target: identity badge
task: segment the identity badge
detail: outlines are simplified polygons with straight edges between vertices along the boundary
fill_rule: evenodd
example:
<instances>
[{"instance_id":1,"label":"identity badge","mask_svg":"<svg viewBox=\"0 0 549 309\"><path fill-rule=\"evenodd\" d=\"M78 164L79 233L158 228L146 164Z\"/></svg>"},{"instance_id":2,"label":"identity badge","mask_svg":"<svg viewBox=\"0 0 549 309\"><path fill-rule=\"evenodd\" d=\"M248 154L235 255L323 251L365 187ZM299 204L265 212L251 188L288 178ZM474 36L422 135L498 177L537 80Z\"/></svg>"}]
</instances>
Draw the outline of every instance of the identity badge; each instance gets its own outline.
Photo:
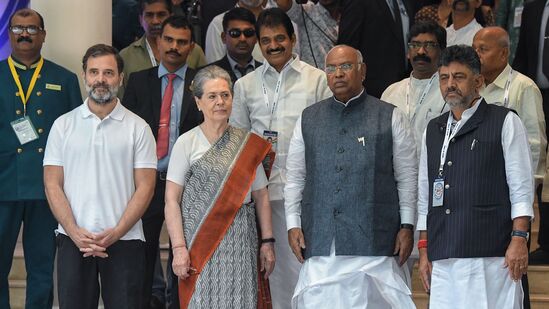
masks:
<instances>
[{"instance_id":1,"label":"identity badge","mask_svg":"<svg viewBox=\"0 0 549 309\"><path fill-rule=\"evenodd\" d=\"M33 125L28 115L23 117L11 122L11 125L21 145L25 144L34 140L38 139L38 134Z\"/></svg>"},{"instance_id":2,"label":"identity badge","mask_svg":"<svg viewBox=\"0 0 549 309\"><path fill-rule=\"evenodd\" d=\"M442 178L436 178L433 184L433 188L432 207L438 207L443 206L444 185L444 179Z\"/></svg>"},{"instance_id":3,"label":"identity badge","mask_svg":"<svg viewBox=\"0 0 549 309\"><path fill-rule=\"evenodd\" d=\"M271 143L273 149L277 148L276 147L277 142L278 138L278 133L279 132L275 131L264 130L263 135L264 139L265 139L270 143Z\"/></svg>"},{"instance_id":4,"label":"identity badge","mask_svg":"<svg viewBox=\"0 0 549 309\"><path fill-rule=\"evenodd\" d=\"M519 28L521 25L522 17L522 13L524 8L523 6L519 6L517 7L516 7L514 12L513 27L515 28Z\"/></svg>"},{"instance_id":5,"label":"identity badge","mask_svg":"<svg viewBox=\"0 0 549 309\"><path fill-rule=\"evenodd\" d=\"M271 173L275 158L275 152L278 136L278 132L276 131L271 131L265 130L263 133L263 138L268 141L271 145L271 149L262 162L267 178L269 178Z\"/></svg>"}]
</instances>

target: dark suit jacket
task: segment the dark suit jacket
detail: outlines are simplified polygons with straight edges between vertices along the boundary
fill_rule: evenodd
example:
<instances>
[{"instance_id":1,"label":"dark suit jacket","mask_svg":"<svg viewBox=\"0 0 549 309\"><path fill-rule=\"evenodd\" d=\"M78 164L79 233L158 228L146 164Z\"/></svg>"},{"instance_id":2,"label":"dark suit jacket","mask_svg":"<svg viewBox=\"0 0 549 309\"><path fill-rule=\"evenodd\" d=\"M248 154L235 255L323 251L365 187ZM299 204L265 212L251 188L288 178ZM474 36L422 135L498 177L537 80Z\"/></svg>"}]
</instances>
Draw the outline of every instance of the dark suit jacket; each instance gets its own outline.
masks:
<instances>
[{"instance_id":1,"label":"dark suit jacket","mask_svg":"<svg viewBox=\"0 0 549 309\"><path fill-rule=\"evenodd\" d=\"M146 121L152 129L155 139L157 139L161 106L162 102L161 93L161 80L158 76L158 66L148 69L132 73L129 78L122 102L123 105ZM184 92L179 127L179 134L183 134L201 123L203 119L202 113L198 111L196 104L189 88L196 72L192 68L187 68L184 84Z\"/></svg>"},{"instance_id":2,"label":"dark suit jacket","mask_svg":"<svg viewBox=\"0 0 549 309\"><path fill-rule=\"evenodd\" d=\"M397 33L397 29L386 0L344 0L342 15L340 20L338 44L344 44L349 45L361 51L367 67L366 77L364 84L368 94L379 98L384 90L391 84L404 78L409 74L405 64L405 55L404 42ZM413 1L409 0L403 0L411 25L414 20L414 15L417 10Z\"/></svg>"},{"instance_id":3,"label":"dark suit jacket","mask_svg":"<svg viewBox=\"0 0 549 309\"><path fill-rule=\"evenodd\" d=\"M545 0L535 0L525 4L522 16L521 29L520 27L519 39L513 64L513 68L529 77L535 81L538 64L538 52L541 23L542 16L545 4Z\"/></svg>"},{"instance_id":4,"label":"dark suit jacket","mask_svg":"<svg viewBox=\"0 0 549 309\"><path fill-rule=\"evenodd\" d=\"M224 56L224 57L208 65L215 65L220 67L229 73L231 80L233 84L233 86L237 79L237 78L232 69L229 61L227 55ZM255 60L254 59L254 64L255 68L256 68L262 65L262 63Z\"/></svg>"}]
</instances>

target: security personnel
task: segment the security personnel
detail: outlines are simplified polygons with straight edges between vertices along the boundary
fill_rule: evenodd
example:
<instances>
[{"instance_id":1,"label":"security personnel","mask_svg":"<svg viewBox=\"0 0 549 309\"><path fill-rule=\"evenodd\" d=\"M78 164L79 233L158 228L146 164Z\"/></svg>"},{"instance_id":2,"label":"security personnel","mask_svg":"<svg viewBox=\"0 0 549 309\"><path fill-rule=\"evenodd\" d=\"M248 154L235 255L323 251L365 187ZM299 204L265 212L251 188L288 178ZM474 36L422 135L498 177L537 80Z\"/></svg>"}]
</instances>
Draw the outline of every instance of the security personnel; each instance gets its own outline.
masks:
<instances>
[{"instance_id":1,"label":"security personnel","mask_svg":"<svg viewBox=\"0 0 549 309\"><path fill-rule=\"evenodd\" d=\"M40 53L46 34L42 16L33 10L25 8L15 12L10 18L9 37L12 53L8 59L0 62L0 159L0 308L9 308L9 299L8 276L11 267L14 250L22 222L24 239L23 243L27 277L26 308L51 308L53 299L53 267L55 251L55 229L57 224L47 204L43 184L43 172L42 163L47 137L51 126L56 118L82 103L77 75L41 57Z\"/></svg>"}]
</instances>

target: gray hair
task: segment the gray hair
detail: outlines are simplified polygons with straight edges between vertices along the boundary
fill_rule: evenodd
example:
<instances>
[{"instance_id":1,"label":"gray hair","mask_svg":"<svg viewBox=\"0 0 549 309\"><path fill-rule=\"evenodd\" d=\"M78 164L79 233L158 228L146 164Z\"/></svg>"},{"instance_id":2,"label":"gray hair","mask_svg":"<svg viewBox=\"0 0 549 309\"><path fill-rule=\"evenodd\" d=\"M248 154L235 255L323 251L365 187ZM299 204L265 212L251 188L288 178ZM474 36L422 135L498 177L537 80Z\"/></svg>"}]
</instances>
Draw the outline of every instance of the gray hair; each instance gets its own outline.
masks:
<instances>
[{"instance_id":1,"label":"gray hair","mask_svg":"<svg viewBox=\"0 0 549 309\"><path fill-rule=\"evenodd\" d=\"M205 83L210 80L219 79L224 79L228 84L232 95L233 91L233 87L231 79L228 73L223 69L218 66L214 65L210 65L198 71L198 72L195 76L190 88L194 96L201 98L204 93L204 89L203 88Z\"/></svg>"},{"instance_id":2,"label":"gray hair","mask_svg":"<svg viewBox=\"0 0 549 309\"><path fill-rule=\"evenodd\" d=\"M325 64L326 66L326 61L329 54L334 50L338 48L347 47L352 49L356 52L357 62L359 64L363 63L364 62L362 52L361 54L360 50L354 48L348 45L344 44L340 44L335 46L329 50L325 57Z\"/></svg>"}]
</instances>

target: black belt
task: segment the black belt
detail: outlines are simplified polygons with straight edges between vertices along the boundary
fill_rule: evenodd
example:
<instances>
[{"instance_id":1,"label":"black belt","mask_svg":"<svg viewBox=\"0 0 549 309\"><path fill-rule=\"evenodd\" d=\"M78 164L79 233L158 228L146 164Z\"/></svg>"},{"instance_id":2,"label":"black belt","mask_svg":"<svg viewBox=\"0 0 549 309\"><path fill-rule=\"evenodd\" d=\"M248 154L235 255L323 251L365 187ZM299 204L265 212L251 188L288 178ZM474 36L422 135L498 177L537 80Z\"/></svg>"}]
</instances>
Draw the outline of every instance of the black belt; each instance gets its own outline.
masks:
<instances>
[{"instance_id":1,"label":"black belt","mask_svg":"<svg viewBox=\"0 0 549 309\"><path fill-rule=\"evenodd\" d=\"M161 180L165 181L166 180L167 172L159 172L161 171L157 172L157 177Z\"/></svg>"}]
</instances>

